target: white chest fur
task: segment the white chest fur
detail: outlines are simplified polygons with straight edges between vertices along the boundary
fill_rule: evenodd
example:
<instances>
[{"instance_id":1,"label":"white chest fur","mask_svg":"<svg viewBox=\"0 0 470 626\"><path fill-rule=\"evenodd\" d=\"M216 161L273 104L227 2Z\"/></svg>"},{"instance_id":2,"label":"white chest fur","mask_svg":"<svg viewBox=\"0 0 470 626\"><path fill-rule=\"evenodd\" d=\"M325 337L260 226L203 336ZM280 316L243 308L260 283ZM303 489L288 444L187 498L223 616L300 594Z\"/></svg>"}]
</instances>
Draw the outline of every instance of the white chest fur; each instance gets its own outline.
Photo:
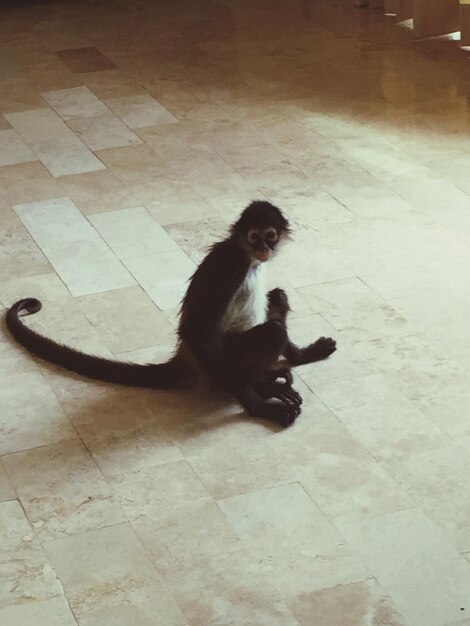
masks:
<instances>
[{"instance_id":1,"label":"white chest fur","mask_svg":"<svg viewBox=\"0 0 470 626\"><path fill-rule=\"evenodd\" d=\"M263 323L266 319L266 309L267 305L264 278L264 264L256 263L251 266L243 282L235 293L231 300L222 320L221 326L223 331L228 332L242 332L250 329L258 324Z\"/></svg>"}]
</instances>

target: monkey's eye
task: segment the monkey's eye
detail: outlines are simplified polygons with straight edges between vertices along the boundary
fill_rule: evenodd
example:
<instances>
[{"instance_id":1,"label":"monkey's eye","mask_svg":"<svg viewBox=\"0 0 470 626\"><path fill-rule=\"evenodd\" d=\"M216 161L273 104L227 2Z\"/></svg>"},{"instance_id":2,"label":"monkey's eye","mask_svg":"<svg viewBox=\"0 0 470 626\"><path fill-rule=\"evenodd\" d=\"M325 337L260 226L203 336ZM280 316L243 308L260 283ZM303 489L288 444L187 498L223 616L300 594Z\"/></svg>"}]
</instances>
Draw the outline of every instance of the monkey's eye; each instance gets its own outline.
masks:
<instances>
[{"instance_id":1,"label":"monkey's eye","mask_svg":"<svg viewBox=\"0 0 470 626\"><path fill-rule=\"evenodd\" d=\"M257 230L255 229L250 229L247 235L247 241L252 244L256 242L259 238L259 234Z\"/></svg>"},{"instance_id":2,"label":"monkey's eye","mask_svg":"<svg viewBox=\"0 0 470 626\"><path fill-rule=\"evenodd\" d=\"M272 228L267 229L265 233L265 237L268 241L273 242L277 241L278 238L278 234L276 230L275 229L271 227Z\"/></svg>"}]
</instances>

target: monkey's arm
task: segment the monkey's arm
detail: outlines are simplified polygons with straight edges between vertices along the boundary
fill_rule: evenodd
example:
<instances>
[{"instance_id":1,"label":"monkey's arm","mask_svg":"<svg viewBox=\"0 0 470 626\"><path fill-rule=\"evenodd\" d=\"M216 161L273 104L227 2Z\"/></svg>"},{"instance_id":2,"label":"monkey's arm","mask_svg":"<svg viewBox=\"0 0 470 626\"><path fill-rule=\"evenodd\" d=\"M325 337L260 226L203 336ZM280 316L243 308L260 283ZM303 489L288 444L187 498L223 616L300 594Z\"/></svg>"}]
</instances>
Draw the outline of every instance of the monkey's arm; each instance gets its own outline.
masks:
<instances>
[{"instance_id":1,"label":"monkey's arm","mask_svg":"<svg viewBox=\"0 0 470 626\"><path fill-rule=\"evenodd\" d=\"M284 349L284 355L289 365L294 366L302 365L326 359L336 350L336 341L331 338L321 337L313 343L305 347L301 348L288 339ZM268 294L268 304L267 319L281 320L285 323L290 308L287 295L284 290L278 288L271 290Z\"/></svg>"}]
</instances>

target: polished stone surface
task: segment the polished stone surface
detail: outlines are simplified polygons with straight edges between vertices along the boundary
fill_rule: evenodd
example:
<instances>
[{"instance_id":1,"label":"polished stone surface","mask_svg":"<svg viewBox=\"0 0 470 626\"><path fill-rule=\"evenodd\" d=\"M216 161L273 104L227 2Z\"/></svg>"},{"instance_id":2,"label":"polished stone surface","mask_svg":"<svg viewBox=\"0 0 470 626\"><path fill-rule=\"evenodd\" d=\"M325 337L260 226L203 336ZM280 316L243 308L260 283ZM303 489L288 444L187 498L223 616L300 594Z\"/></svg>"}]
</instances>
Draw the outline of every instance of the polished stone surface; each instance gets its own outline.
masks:
<instances>
[{"instance_id":1,"label":"polished stone surface","mask_svg":"<svg viewBox=\"0 0 470 626\"><path fill-rule=\"evenodd\" d=\"M354 7L349 0L178 2L72 0L66 3L2 3L0 16L0 313L18 298L31 295L43 300L43 310L27 324L57 339L93 353L142 362L166 359L173 352L175 319L185 283L207 250L251 199L267 199L283 208L292 223L292 241L272 264L267 286L284 286L291 301L290 334L300 344L328 334L339 340L334 358L296 371L296 384L304 397L303 414L290 430L279 432L247 417L231 400L190 390L175 394L114 387L83 380L32 358L3 333L0 342L0 621L4 626L103 626L465 626L470 612L470 295L469 69L467 53L447 39L418 41L381 10Z\"/></svg>"}]
</instances>

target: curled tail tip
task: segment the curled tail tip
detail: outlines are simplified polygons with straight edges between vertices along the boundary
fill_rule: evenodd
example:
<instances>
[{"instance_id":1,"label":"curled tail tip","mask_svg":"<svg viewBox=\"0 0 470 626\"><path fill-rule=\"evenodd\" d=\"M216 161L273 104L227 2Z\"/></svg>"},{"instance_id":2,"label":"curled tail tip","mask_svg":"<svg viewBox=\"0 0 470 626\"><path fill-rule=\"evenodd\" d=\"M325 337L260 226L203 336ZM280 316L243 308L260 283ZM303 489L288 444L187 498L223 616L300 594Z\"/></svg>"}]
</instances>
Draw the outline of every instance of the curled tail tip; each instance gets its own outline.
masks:
<instances>
[{"instance_id":1,"label":"curled tail tip","mask_svg":"<svg viewBox=\"0 0 470 626\"><path fill-rule=\"evenodd\" d=\"M22 311L26 311L28 315L36 313L41 310L42 306L41 302L38 299L31 297L25 298L18 301L10 308L10 311L18 313Z\"/></svg>"}]
</instances>

